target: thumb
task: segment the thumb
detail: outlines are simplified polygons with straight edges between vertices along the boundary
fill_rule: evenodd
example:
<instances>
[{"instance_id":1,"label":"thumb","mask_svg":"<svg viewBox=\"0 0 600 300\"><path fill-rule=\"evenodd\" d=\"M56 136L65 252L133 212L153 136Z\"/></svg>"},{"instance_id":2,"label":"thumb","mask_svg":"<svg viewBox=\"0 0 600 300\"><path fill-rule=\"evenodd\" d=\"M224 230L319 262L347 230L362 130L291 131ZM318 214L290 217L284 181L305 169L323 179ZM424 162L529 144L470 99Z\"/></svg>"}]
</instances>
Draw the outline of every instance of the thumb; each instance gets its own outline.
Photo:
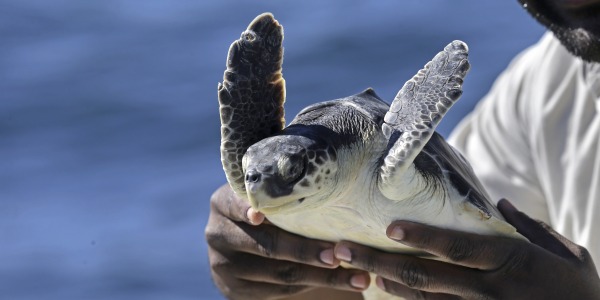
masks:
<instances>
[{"instance_id":1,"label":"thumb","mask_svg":"<svg viewBox=\"0 0 600 300\"><path fill-rule=\"evenodd\" d=\"M247 201L237 196L229 186L230 185L225 184L215 191L211 197L211 207L227 218L236 221L242 221L252 225L259 225L265 220L265 216L261 213L253 209Z\"/></svg>"},{"instance_id":2,"label":"thumb","mask_svg":"<svg viewBox=\"0 0 600 300\"><path fill-rule=\"evenodd\" d=\"M531 242L559 256L566 258L573 258L574 254L571 250L573 246L577 247L577 245L558 233L547 224L541 221L532 219L526 214L518 210L506 199L501 199L498 203L497 207L508 222L516 228L518 232L527 238Z\"/></svg>"}]
</instances>

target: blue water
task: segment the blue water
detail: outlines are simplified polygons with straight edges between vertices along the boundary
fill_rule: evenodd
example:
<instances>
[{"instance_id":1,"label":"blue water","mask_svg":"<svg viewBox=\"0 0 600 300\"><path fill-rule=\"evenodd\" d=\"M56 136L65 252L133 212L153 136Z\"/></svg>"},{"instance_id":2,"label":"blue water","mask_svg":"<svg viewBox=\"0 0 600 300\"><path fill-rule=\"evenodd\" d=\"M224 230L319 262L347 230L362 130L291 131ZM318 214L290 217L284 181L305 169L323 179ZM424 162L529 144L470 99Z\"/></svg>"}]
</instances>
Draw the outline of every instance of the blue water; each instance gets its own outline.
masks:
<instances>
[{"instance_id":1,"label":"blue water","mask_svg":"<svg viewBox=\"0 0 600 300\"><path fill-rule=\"evenodd\" d=\"M228 46L257 14L270 10L286 28L284 75L287 81L287 112L289 119L307 104L353 94L371 86L388 101L415 71L454 38L470 43L472 70L464 86L464 95L438 129L446 136L462 116L469 112L514 55L540 37L543 31L514 1L431 0L427 1L233 1L136 1L116 0L90 1L0 0L0 299L221 299L210 279L203 230L208 215L208 199L213 190L225 182L218 154L219 126L216 93L217 83L222 78Z\"/></svg>"}]
</instances>

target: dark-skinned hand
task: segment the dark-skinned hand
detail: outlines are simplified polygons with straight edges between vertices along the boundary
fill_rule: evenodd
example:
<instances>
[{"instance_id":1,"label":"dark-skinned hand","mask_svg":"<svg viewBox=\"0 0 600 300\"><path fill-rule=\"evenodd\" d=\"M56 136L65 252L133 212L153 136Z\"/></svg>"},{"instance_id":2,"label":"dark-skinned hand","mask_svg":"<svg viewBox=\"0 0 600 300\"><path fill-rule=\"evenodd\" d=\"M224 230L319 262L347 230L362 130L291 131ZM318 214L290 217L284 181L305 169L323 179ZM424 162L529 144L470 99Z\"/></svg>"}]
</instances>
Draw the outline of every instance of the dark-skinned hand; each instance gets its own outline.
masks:
<instances>
[{"instance_id":1,"label":"dark-skinned hand","mask_svg":"<svg viewBox=\"0 0 600 300\"><path fill-rule=\"evenodd\" d=\"M212 276L216 285L228 299L278 299L308 291L317 287L323 287L356 292L362 291L369 283L368 273L360 270L352 270L339 267L339 261L333 256L334 243L308 239L285 231L268 223L262 214L253 210L246 201L236 196L229 186L225 184L211 196L211 206L209 218L205 231Z\"/></svg>"},{"instance_id":2,"label":"dark-skinned hand","mask_svg":"<svg viewBox=\"0 0 600 300\"><path fill-rule=\"evenodd\" d=\"M378 274L377 285L389 293L411 299L600 299L600 279L594 264L586 249L573 243L543 223L530 218L525 214L517 210L507 200L501 200L497 206L509 223L531 242L504 237L486 236L443 229L406 221L396 221L387 228L387 236L401 243L427 252L445 261L441 261L405 255L387 253L349 242L341 242L336 246L335 253L337 258L349 262L355 267Z\"/></svg>"}]
</instances>

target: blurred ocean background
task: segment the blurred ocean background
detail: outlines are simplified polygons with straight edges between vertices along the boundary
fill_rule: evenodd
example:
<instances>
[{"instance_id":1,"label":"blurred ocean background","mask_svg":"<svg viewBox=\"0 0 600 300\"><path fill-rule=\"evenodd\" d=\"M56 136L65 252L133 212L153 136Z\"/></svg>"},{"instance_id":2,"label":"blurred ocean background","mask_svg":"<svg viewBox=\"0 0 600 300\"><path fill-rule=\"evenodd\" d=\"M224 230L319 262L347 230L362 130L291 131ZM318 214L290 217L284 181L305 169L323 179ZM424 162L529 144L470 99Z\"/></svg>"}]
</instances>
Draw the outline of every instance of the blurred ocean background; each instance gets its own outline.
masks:
<instances>
[{"instance_id":1,"label":"blurred ocean background","mask_svg":"<svg viewBox=\"0 0 600 300\"><path fill-rule=\"evenodd\" d=\"M472 109L514 55L540 38L544 30L518 6L517 1L492 0L366 1L351 0L255 1L134 1L0 0L0 299L222 299L210 278L203 231L207 219L210 193L226 181L219 161L219 123L216 90L223 73L228 48L257 14L270 10L286 29L284 73L287 83L287 111L288 121L307 104L350 95L372 86L383 99L391 100L403 83L449 42L458 38L469 43L472 69L464 85L464 95L442 122L439 131L446 136L461 118Z\"/></svg>"}]
</instances>

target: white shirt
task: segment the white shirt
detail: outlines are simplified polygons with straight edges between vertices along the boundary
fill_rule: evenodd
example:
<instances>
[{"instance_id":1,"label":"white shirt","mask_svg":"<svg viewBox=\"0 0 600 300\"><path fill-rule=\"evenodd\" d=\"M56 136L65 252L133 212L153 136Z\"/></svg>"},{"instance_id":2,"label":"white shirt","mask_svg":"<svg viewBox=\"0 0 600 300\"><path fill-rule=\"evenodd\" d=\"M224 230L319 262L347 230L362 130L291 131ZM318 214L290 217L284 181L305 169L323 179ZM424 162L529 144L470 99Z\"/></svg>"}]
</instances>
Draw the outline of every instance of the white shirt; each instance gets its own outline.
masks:
<instances>
[{"instance_id":1,"label":"white shirt","mask_svg":"<svg viewBox=\"0 0 600 300\"><path fill-rule=\"evenodd\" d=\"M533 217L548 222L559 232L576 243L588 249L598 267L600 263L600 103L600 64L586 62L570 54L551 33L546 33L538 43L521 53L499 77L488 94L470 115L461 122L451 136L450 142L466 156L494 201L504 198L508 199L519 209Z\"/></svg>"}]
</instances>

